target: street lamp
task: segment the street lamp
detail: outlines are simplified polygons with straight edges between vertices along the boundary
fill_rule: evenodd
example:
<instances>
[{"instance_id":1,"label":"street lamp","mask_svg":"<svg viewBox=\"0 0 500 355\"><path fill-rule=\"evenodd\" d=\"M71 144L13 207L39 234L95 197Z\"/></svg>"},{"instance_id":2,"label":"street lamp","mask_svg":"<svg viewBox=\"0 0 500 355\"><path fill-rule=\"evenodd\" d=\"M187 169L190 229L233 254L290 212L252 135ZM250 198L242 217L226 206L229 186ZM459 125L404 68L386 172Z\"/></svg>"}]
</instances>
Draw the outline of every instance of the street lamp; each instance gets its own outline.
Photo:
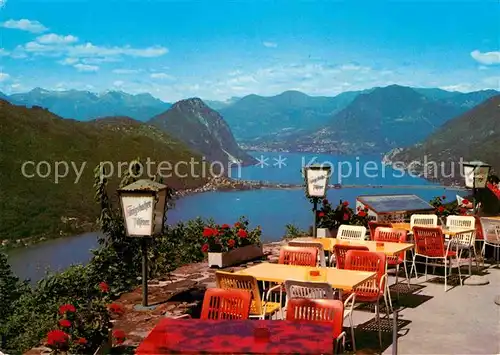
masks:
<instances>
[{"instance_id":1,"label":"street lamp","mask_svg":"<svg viewBox=\"0 0 500 355\"><path fill-rule=\"evenodd\" d=\"M317 221L317 207L319 199L325 198L329 180L331 173L331 166L317 165L312 165L304 167L304 176L306 184L306 194L308 198L312 198L313 202L314 223L313 226L313 237L316 237L317 233L316 227Z\"/></svg>"},{"instance_id":2,"label":"street lamp","mask_svg":"<svg viewBox=\"0 0 500 355\"><path fill-rule=\"evenodd\" d=\"M476 208L476 189L481 188L485 188L487 184L488 177L491 166L483 162L479 161L472 161L463 163L462 163L465 180L465 184L467 188L471 188L473 191L473 209L474 215L477 213Z\"/></svg>"},{"instance_id":3,"label":"street lamp","mask_svg":"<svg viewBox=\"0 0 500 355\"><path fill-rule=\"evenodd\" d=\"M166 208L167 186L153 181L144 179L145 180L139 180L118 190L120 198L123 214L125 218L126 235L130 237L142 237L142 308L148 308L148 287L147 280L148 276L147 245L148 239L162 232L164 224L164 217Z\"/></svg>"}]
</instances>

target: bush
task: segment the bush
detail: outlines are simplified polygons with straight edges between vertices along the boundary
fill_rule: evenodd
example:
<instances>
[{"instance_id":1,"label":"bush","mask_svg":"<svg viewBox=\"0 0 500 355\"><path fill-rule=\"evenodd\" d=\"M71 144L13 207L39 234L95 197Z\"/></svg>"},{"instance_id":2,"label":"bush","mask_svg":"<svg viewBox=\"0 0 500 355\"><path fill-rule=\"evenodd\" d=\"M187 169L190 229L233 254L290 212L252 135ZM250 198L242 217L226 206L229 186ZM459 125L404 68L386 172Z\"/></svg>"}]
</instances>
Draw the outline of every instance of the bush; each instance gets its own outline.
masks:
<instances>
[{"instance_id":1,"label":"bush","mask_svg":"<svg viewBox=\"0 0 500 355\"><path fill-rule=\"evenodd\" d=\"M359 209L355 212L349 207L349 203L346 201L341 201L334 209L327 199L322 199L321 206L317 213L317 228L337 229L343 224L352 225L361 225L367 227L369 222L368 209Z\"/></svg>"}]
</instances>

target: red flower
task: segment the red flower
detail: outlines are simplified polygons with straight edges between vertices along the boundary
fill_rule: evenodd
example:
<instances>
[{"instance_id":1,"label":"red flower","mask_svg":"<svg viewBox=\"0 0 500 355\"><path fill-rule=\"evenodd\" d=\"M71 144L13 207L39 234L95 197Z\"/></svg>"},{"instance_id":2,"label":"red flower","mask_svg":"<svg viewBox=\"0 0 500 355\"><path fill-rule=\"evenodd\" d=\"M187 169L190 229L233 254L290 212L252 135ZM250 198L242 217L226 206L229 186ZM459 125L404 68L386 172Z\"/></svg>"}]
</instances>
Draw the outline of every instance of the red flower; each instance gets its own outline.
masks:
<instances>
[{"instance_id":1,"label":"red flower","mask_svg":"<svg viewBox=\"0 0 500 355\"><path fill-rule=\"evenodd\" d=\"M459 213L462 215L466 215L467 209L463 208L460 208Z\"/></svg>"},{"instance_id":2,"label":"red flower","mask_svg":"<svg viewBox=\"0 0 500 355\"><path fill-rule=\"evenodd\" d=\"M441 200L445 200L446 198L447 197L443 195L441 198L443 199Z\"/></svg>"},{"instance_id":3,"label":"red flower","mask_svg":"<svg viewBox=\"0 0 500 355\"><path fill-rule=\"evenodd\" d=\"M224 224L220 227L223 229L229 229L230 227L228 224Z\"/></svg>"},{"instance_id":4,"label":"red flower","mask_svg":"<svg viewBox=\"0 0 500 355\"><path fill-rule=\"evenodd\" d=\"M62 314L66 314L66 312L72 312L72 313L76 312L76 308L71 304L64 304L59 307L59 313Z\"/></svg>"},{"instance_id":5,"label":"red flower","mask_svg":"<svg viewBox=\"0 0 500 355\"><path fill-rule=\"evenodd\" d=\"M350 219L350 215L348 213L344 213L343 218L344 221L346 221Z\"/></svg>"},{"instance_id":6,"label":"red flower","mask_svg":"<svg viewBox=\"0 0 500 355\"><path fill-rule=\"evenodd\" d=\"M126 338L126 335L124 331L122 330L114 330L112 333L113 338L115 339L117 344L120 344L124 342Z\"/></svg>"},{"instance_id":7,"label":"red flower","mask_svg":"<svg viewBox=\"0 0 500 355\"><path fill-rule=\"evenodd\" d=\"M438 209L439 214L440 213L444 212L445 209L444 206L439 206Z\"/></svg>"},{"instance_id":8,"label":"red flower","mask_svg":"<svg viewBox=\"0 0 500 355\"><path fill-rule=\"evenodd\" d=\"M367 215L365 211L359 211L358 214L360 217L365 217Z\"/></svg>"},{"instance_id":9,"label":"red flower","mask_svg":"<svg viewBox=\"0 0 500 355\"><path fill-rule=\"evenodd\" d=\"M241 223L239 222L237 222L233 225L237 228L240 228L241 227Z\"/></svg>"},{"instance_id":10,"label":"red flower","mask_svg":"<svg viewBox=\"0 0 500 355\"><path fill-rule=\"evenodd\" d=\"M463 206L464 205L467 205L471 202L469 200L465 199L462 201Z\"/></svg>"},{"instance_id":11,"label":"red flower","mask_svg":"<svg viewBox=\"0 0 500 355\"><path fill-rule=\"evenodd\" d=\"M343 204L344 208L345 207L349 206L349 202L348 201L344 201Z\"/></svg>"},{"instance_id":12,"label":"red flower","mask_svg":"<svg viewBox=\"0 0 500 355\"><path fill-rule=\"evenodd\" d=\"M64 345L68 342L69 338L68 334L61 330L53 330L48 333L47 338L47 345L52 346L57 346Z\"/></svg>"},{"instance_id":13,"label":"red flower","mask_svg":"<svg viewBox=\"0 0 500 355\"><path fill-rule=\"evenodd\" d=\"M229 239L228 242L228 246L229 248L233 248L235 244L235 240L233 239Z\"/></svg>"},{"instance_id":14,"label":"red flower","mask_svg":"<svg viewBox=\"0 0 500 355\"><path fill-rule=\"evenodd\" d=\"M208 252L209 246L208 244L204 244L201 249L203 253L204 251L204 253Z\"/></svg>"},{"instance_id":15,"label":"red flower","mask_svg":"<svg viewBox=\"0 0 500 355\"><path fill-rule=\"evenodd\" d=\"M206 237L210 237L214 235L214 229L213 229L209 227L205 227L203 232L203 236Z\"/></svg>"},{"instance_id":16,"label":"red flower","mask_svg":"<svg viewBox=\"0 0 500 355\"><path fill-rule=\"evenodd\" d=\"M246 238L248 235L247 231L243 230L244 229L239 229L237 233L238 237L242 238Z\"/></svg>"},{"instance_id":17,"label":"red flower","mask_svg":"<svg viewBox=\"0 0 500 355\"><path fill-rule=\"evenodd\" d=\"M110 288L108 284L105 282L101 282L99 285L100 290L105 293L109 292Z\"/></svg>"},{"instance_id":18,"label":"red flower","mask_svg":"<svg viewBox=\"0 0 500 355\"><path fill-rule=\"evenodd\" d=\"M324 204L328 204L330 202L326 199L327 198L323 199L322 203Z\"/></svg>"},{"instance_id":19,"label":"red flower","mask_svg":"<svg viewBox=\"0 0 500 355\"><path fill-rule=\"evenodd\" d=\"M113 303L108 306L110 312L114 313L118 315L120 315L124 313L124 309L122 305L115 303Z\"/></svg>"},{"instance_id":20,"label":"red flower","mask_svg":"<svg viewBox=\"0 0 500 355\"><path fill-rule=\"evenodd\" d=\"M59 325L64 328L67 328L71 327L71 323L70 321L66 319L61 319L63 320L59 320Z\"/></svg>"},{"instance_id":21,"label":"red flower","mask_svg":"<svg viewBox=\"0 0 500 355\"><path fill-rule=\"evenodd\" d=\"M320 217L324 217L325 215L325 213L323 212L319 212L318 215Z\"/></svg>"},{"instance_id":22,"label":"red flower","mask_svg":"<svg viewBox=\"0 0 500 355\"><path fill-rule=\"evenodd\" d=\"M87 344L87 339L85 338L79 338L77 341L77 343L83 345Z\"/></svg>"}]
</instances>

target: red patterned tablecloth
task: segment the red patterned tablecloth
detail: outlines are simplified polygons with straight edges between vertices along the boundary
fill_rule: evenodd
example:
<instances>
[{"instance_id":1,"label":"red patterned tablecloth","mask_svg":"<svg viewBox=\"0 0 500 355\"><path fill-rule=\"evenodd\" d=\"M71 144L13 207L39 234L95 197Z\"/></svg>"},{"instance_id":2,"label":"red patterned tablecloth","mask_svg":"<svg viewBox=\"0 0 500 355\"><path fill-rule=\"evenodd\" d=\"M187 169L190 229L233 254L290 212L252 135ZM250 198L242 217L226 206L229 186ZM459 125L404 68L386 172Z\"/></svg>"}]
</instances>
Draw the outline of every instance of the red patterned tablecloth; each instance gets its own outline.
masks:
<instances>
[{"instance_id":1,"label":"red patterned tablecloth","mask_svg":"<svg viewBox=\"0 0 500 355\"><path fill-rule=\"evenodd\" d=\"M172 319L166 318L159 323L137 349L136 354L237 354L305 354L309 355L328 354L333 354L333 327L327 324L295 322L280 320L224 320ZM267 340L254 336L255 328L268 328L270 336Z\"/></svg>"}]
</instances>

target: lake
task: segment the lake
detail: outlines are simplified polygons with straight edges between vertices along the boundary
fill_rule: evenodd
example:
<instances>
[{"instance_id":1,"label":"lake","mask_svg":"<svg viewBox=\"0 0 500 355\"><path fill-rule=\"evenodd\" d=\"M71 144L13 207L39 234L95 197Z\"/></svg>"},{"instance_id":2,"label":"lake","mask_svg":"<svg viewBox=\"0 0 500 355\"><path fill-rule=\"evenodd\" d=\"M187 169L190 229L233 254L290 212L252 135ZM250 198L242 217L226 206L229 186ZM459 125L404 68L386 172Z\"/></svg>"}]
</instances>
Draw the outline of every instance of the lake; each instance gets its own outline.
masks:
<instances>
[{"instance_id":1,"label":"lake","mask_svg":"<svg viewBox=\"0 0 500 355\"><path fill-rule=\"evenodd\" d=\"M382 185L387 187L381 188L354 188L330 189L326 197L334 203L340 200L347 200L354 206L356 196L370 194L415 194L427 201L436 196L445 195L449 201L454 200L457 192L408 175L380 164L381 156L349 157L338 157L321 154L314 154L253 152L252 154L267 164L240 168L233 168L230 172L231 177L248 180L257 180L286 183L301 183L303 179L301 173L302 166L314 163L323 163L333 165L331 184L339 183L347 185ZM241 216L247 216L252 226L262 226L263 241L273 241L281 239L285 232L285 224L292 224L306 230L313 222L312 207L302 189L266 189L260 190L222 192L209 192L187 196L177 201L173 209L169 210L167 216L168 223L175 223L197 217L212 218L218 223L233 223ZM52 240L23 249L16 250L9 252L9 261L18 276L35 280L42 278L46 269L61 270L72 264L87 262L91 256L90 250L97 247L97 233L89 233L67 238Z\"/></svg>"}]
</instances>

